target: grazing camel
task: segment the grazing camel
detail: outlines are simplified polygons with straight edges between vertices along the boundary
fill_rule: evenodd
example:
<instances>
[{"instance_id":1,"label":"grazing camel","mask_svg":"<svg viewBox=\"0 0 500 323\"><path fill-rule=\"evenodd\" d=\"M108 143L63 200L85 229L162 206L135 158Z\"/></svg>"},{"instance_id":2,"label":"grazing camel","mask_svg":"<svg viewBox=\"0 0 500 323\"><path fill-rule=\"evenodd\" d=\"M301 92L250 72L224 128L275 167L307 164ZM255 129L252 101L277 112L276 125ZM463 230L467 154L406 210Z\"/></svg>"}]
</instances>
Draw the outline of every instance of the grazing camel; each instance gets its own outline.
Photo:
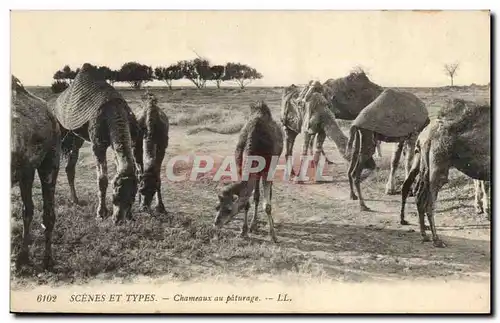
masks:
<instances>
[{"instance_id":1,"label":"grazing camel","mask_svg":"<svg viewBox=\"0 0 500 323\"><path fill-rule=\"evenodd\" d=\"M435 124L430 127L426 139L419 142L418 160L414 160L412 174L405 180L404 189L409 186L407 182L413 181L418 172L419 178L417 184L416 201L419 218L420 230L423 241L430 241L425 231L424 219L426 214L429 223L434 246L439 247L446 246L437 235L434 218L434 209L439 191L448 180L449 169L453 167L474 180L491 182L491 172L490 168L491 162L491 107L460 99L450 99L440 111ZM401 218L404 219L404 206L402 206ZM486 210L489 214L489 204L486 200Z\"/></svg>"},{"instance_id":2,"label":"grazing camel","mask_svg":"<svg viewBox=\"0 0 500 323\"><path fill-rule=\"evenodd\" d=\"M106 81L99 78L90 64L85 63L69 87L64 91L50 105L60 124L63 139L62 144L63 153L67 160L66 170L72 198L74 202L78 203L74 185L75 169L80 149L84 141L90 142L96 163L99 190L97 214L97 218L106 218L109 214L106 204L106 192L108 185L108 175L106 155L107 148L111 146L115 153L115 161L117 173L113 181L113 217L116 223L122 222L125 218L132 219L131 208L137 192L137 176L136 171L142 167L135 164L136 160L139 165L142 161L142 150L138 147L134 147L133 143L140 134L136 118L128 105L121 95L110 85Z\"/></svg>"},{"instance_id":3,"label":"grazing camel","mask_svg":"<svg viewBox=\"0 0 500 323\"><path fill-rule=\"evenodd\" d=\"M158 105L157 97L154 94L147 92L143 99L142 111L138 115L137 119L142 137L138 137L138 141L137 145L142 145L144 152L144 170L140 176L139 187L139 192L142 197L141 208L150 211L150 206L154 195L156 194L157 203L155 211L159 213L166 213L165 207L161 195L161 167L169 141L169 120L167 116Z\"/></svg>"},{"instance_id":4,"label":"grazing camel","mask_svg":"<svg viewBox=\"0 0 500 323\"><path fill-rule=\"evenodd\" d=\"M260 195L260 184L262 184L264 195L263 208L267 214L269 225L269 234L272 241L278 242L274 228L274 222L271 213L272 181L267 178L272 158L280 158L283 148L283 134L281 129L277 123L273 120L270 110L264 102L261 101L251 105L251 114L250 118L241 130L235 151L238 173L243 175L247 174L248 178L243 178L239 181L225 186L218 197L219 201L216 207L217 213L215 220L214 225L219 228L226 224L237 214L244 209L244 219L241 234L244 237L248 236L248 226L247 221L250 204L249 200L253 192L254 202L254 213L250 227L250 232L257 231L257 218ZM249 159L243 164L243 155L263 158L265 162L265 166L262 171L251 174L247 163Z\"/></svg>"},{"instance_id":5,"label":"grazing camel","mask_svg":"<svg viewBox=\"0 0 500 323\"><path fill-rule=\"evenodd\" d=\"M18 269L29 262L30 228L34 211L34 206L32 196L32 189L35 173L38 172L42 190L43 204L43 226L45 230L45 241L44 266L47 270L53 264L52 251L52 234L56 219L55 214L55 192L60 162L60 131L57 121L50 112L45 101L28 92L17 78L12 75L12 93L11 100L12 104L11 127L11 187L17 184L19 185L23 206L23 242L21 250L17 258L16 265Z\"/></svg>"},{"instance_id":6,"label":"grazing camel","mask_svg":"<svg viewBox=\"0 0 500 323\"><path fill-rule=\"evenodd\" d=\"M376 140L387 142L396 142L399 146L408 145L407 150L407 165L411 163L416 139L418 135L430 121L427 110L424 103L414 95L410 93L397 91L391 89L387 89L374 101L365 108L352 123L350 131L349 145L351 152L351 160L348 173L350 188L350 196L352 200L359 200L360 210L365 211L369 210L365 203L361 193L360 184L362 180L361 173L365 164L374 155ZM391 164L391 173L389 177L389 181L393 182L395 166ZM353 185L356 187L357 195L355 194ZM407 166L407 172L409 171L409 167Z\"/></svg>"}]
</instances>

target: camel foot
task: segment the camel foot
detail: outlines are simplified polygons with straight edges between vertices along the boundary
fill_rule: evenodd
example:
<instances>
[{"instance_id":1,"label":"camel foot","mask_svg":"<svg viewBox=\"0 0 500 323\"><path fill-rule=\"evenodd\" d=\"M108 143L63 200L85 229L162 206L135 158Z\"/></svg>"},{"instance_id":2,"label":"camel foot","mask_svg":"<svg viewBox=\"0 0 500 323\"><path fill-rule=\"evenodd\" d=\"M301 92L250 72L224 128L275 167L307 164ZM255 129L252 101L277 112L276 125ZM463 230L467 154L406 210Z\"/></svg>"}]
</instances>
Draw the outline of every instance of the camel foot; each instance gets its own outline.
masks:
<instances>
[{"instance_id":1,"label":"camel foot","mask_svg":"<svg viewBox=\"0 0 500 323\"><path fill-rule=\"evenodd\" d=\"M54 265L54 261L52 257L48 256L47 255L44 259L43 266L45 270L49 270L49 271L53 269Z\"/></svg>"},{"instance_id":2,"label":"camel foot","mask_svg":"<svg viewBox=\"0 0 500 323\"><path fill-rule=\"evenodd\" d=\"M109 215L109 213L108 209L104 206L103 206L99 208L97 212L97 217L102 219L106 219Z\"/></svg>"},{"instance_id":3,"label":"camel foot","mask_svg":"<svg viewBox=\"0 0 500 323\"><path fill-rule=\"evenodd\" d=\"M388 195L397 195L397 191L393 188L387 188L385 192L387 196Z\"/></svg>"},{"instance_id":4,"label":"camel foot","mask_svg":"<svg viewBox=\"0 0 500 323\"><path fill-rule=\"evenodd\" d=\"M258 226L257 222L252 222L249 230L252 233L256 233L258 230Z\"/></svg>"},{"instance_id":5,"label":"camel foot","mask_svg":"<svg viewBox=\"0 0 500 323\"><path fill-rule=\"evenodd\" d=\"M482 214L484 213L484 210L481 208L477 208L476 210L476 214L479 214L477 215Z\"/></svg>"},{"instance_id":6,"label":"camel foot","mask_svg":"<svg viewBox=\"0 0 500 323\"><path fill-rule=\"evenodd\" d=\"M443 241L439 239L435 239L434 241L433 239L433 243L434 247L441 248L447 247L446 246L446 245Z\"/></svg>"},{"instance_id":7,"label":"camel foot","mask_svg":"<svg viewBox=\"0 0 500 323\"><path fill-rule=\"evenodd\" d=\"M270 234L270 238L272 242L278 244L276 243L280 243L279 242L275 234L273 233L274 234Z\"/></svg>"},{"instance_id":8,"label":"camel foot","mask_svg":"<svg viewBox=\"0 0 500 323\"><path fill-rule=\"evenodd\" d=\"M29 258L28 252L24 251L26 252L20 252L16 260L16 268L17 270L21 270L24 266L27 266L31 264L31 262Z\"/></svg>"},{"instance_id":9,"label":"camel foot","mask_svg":"<svg viewBox=\"0 0 500 323\"><path fill-rule=\"evenodd\" d=\"M360 205L360 210L363 211L372 211L370 208L365 205Z\"/></svg>"},{"instance_id":10,"label":"camel foot","mask_svg":"<svg viewBox=\"0 0 500 323\"><path fill-rule=\"evenodd\" d=\"M158 213L162 214L166 214L167 212L163 204L158 204L155 208L155 212Z\"/></svg>"},{"instance_id":11,"label":"camel foot","mask_svg":"<svg viewBox=\"0 0 500 323\"><path fill-rule=\"evenodd\" d=\"M355 194L351 193L350 198L352 200L358 200L358 198Z\"/></svg>"},{"instance_id":12,"label":"camel foot","mask_svg":"<svg viewBox=\"0 0 500 323\"><path fill-rule=\"evenodd\" d=\"M409 225L410 223L409 222L405 220L401 220L400 223L402 225Z\"/></svg>"},{"instance_id":13,"label":"camel foot","mask_svg":"<svg viewBox=\"0 0 500 323\"><path fill-rule=\"evenodd\" d=\"M242 238L246 238L250 237L248 235L248 228L243 228L240 233L240 237Z\"/></svg>"},{"instance_id":14,"label":"camel foot","mask_svg":"<svg viewBox=\"0 0 500 323\"><path fill-rule=\"evenodd\" d=\"M426 235L422 237L422 243L426 242L430 242L431 241L429 237Z\"/></svg>"}]
</instances>

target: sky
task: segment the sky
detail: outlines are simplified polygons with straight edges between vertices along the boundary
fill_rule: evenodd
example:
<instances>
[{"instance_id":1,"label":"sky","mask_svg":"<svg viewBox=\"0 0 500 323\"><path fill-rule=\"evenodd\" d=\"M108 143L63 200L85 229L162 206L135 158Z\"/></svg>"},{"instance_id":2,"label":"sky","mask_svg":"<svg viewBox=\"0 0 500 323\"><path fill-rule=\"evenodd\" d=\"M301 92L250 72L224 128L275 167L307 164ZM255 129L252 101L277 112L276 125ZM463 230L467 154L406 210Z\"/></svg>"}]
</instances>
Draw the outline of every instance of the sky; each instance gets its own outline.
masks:
<instances>
[{"instance_id":1,"label":"sky","mask_svg":"<svg viewBox=\"0 0 500 323\"><path fill-rule=\"evenodd\" d=\"M118 69L124 62L133 61L152 66L167 66L179 60L196 58L194 51L214 64L223 64L227 62L242 62L255 68L265 77L251 84L258 86L278 86L307 83L311 79L323 81L347 75L356 66L362 66L373 81L383 86L449 86L449 79L444 72L444 64L458 62L460 66L455 77L455 85L484 84L490 83L490 19L488 11L224 11L11 11L11 72L27 85L51 85L53 73L68 63L74 70L86 62Z\"/></svg>"}]
</instances>

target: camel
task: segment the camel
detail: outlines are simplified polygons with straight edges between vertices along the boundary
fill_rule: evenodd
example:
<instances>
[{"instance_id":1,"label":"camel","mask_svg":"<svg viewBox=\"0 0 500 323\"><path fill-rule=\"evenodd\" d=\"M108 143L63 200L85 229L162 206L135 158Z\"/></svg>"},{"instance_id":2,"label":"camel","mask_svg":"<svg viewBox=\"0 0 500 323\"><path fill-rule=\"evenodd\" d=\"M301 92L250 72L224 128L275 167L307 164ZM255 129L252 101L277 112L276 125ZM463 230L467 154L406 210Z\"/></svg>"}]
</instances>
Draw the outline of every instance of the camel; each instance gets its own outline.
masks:
<instances>
[{"instance_id":1,"label":"camel","mask_svg":"<svg viewBox=\"0 0 500 323\"><path fill-rule=\"evenodd\" d=\"M322 123L324 118L328 124L336 123L335 119L346 120L354 120L361 112L367 106L377 98L383 91L382 87L370 81L364 72L353 72L345 77L327 80L322 86L319 82L310 82L300 95L296 94L297 90L295 85L284 89L282 97L281 121L285 131L286 151L285 156L291 156L296 135L303 129L302 125L306 109L304 103L308 101L313 93L321 93L327 100L327 107L333 114L323 112L321 118L313 113L309 117L316 120L308 122L315 126L316 130L308 129L310 136L307 140L312 154L312 147L314 136L317 135L316 147L317 151L314 155L313 164L317 164L321 152L324 156L323 145L326 135ZM396 193L394 176L403 152L406 156L406 148L413 145L410 137L408 144L404 141L395 143L396 147L391 159L391 168L385 191L389 196ZM369 161L369 165L364 165L369 169L376 167L375 162ZM376 149L379 157L381 157L380 144L377 140ZM409 168L409 156L407 156L406 173ZM343 134L337 133L336 136L340 138ZM304 146L302 154L306 154ZM350 159L349 153L346 158ZM298 97L294 102L294 97ZM327 160L329 164L333 163Z\"/></svg>"},{"instance_id":2,"label":"camel","mask_svg":"<svg viewBox=\"0 0 500 323\"><path fill-rule=\"evenodd\" d=\"M419 174L419 179L417 183L416 201L419 218L420 230L423 241L430 241L425 231L424 219L426 214L429 223L434 247L445 247L445 243L437 235L434 218L434 209L439 191L448 180L449 169L453 167L474 180L491 182L491 172L490 168L491 160L491 107L460 99L449 99L444 107L439 111L436 122L429 128L428 132L419 143L418 157L414 160L412 170L403 185L403 199L411 181ZM484 192L484 201L486 212L490 213L487 192ZM401 219L404 220L404 205L402 205L401 214Z\"/></svg>"},{"instance_id":3,"label":"camel","mask_svg":"<svg viewBox=\"0 0 500 323\"><path fill-rule=\"evenodd\" d=\"M90 142L96 163L99 192L98 196L97 219L107 218L109 214L105 199L108 185L108 175L106 155L107 148L111 146L114 151L117 173L112 183L113 187L112 201L113 205L113 215L116 225L126 219L132 219L131 210L137 191L137 171L141 169L142 157L141 147L136 147L132 144L139 135L139 130L135 116L122 96L110 84L96 76L90 64L85 63L69 87L49 104L58 121L62 130L62 151L67 160L66 171L71 194L74 203L78 203L74 185L75 169L79 154L79 150L85 141Z\"/></svg>"},{"instance_id":4,"label":"camel","mask_svg":"<svg viewBox=\"0 0 500 323\"><path fill-rule=\"evenodd\" d=\"M397 166L394 161L399 159L403 144L407 145L407 156L406 169L408 174L412 159L416 140L418 135L427 125L430 121L425 104L413 94L407 92L386 89L379 97L365 108L352 123L350 130L349 144L351 155L351 159L348 173L350 188L350 199L359 201L361 211L369 211L361 194L360 183L365 178L361 178L361 172L365 167L366 161L371 159L375 151L376 141L393 142L398 143L398 149L392 161L388 185L393 185L394 177L394 172ZM357 192L357 196L354 191L354 185Z\"/></svg>"},{"instance_id":5,"label":"camel","mask_svg":"<svg viewBox=\"0 0 500 323\"><path fill-rule=\"evenodd\" d=\"M277 123L273 120L270 110L263 100L251 105L251 116L240 132L235 152L238 172L242 176L241 180L225 186L218 196L218 203L216 207L217 213L214 224L215 227L219 228L231 221L232 218L242 210L244 210L244 219L241 234L242 237L247 237L249 231L247 222L250 205L249 200L253 192L254 202L254 213L250 227L250 232L255 232L257 229L257 218L260 195L260 185L262 185L264 196L263 208L268 217L269 227L269 236L274 243L278 242L275 231L273 218L271 213L272 181L268 179L269 168L272 158L280 158L283 148L283 134L281 129ZM263 158L266 164L262 171L255 173L250 173L247 162L243 165L243 156L258 156ZM249 178L244 178L246 173Z\"/></svg>"},{"instance_id":6,"label":"camel","mask_svg":"<svg viewBox=\"0 0 500 323\"><path fill-rule=\"evenodd\" d=\"M305 86L299 94L299 88L293 84L292 85L283 89L281 104L281 123L284 131L286 147L285 145L285 157L288 158L292 155L296 136L301 132L303 118L305 111L305 103L304 96L309 88ZM327 135L323 129L319 129L317 134L309 142L309 149L311 154L313 154L314 139L316 139L316 154L315 163L319 158L319 154L323 154L328 165L334 163L328 159L323 149L323 145ZM295 175L293 168L290 174ZM313 84L311 80L310 85Z\"/></svg>"},{"instance_id":7,"label":"camel","mask_svg":"<svg viewBox=\"0 0 500 323\"><path fill-rule=\"evenodd\" d=\"M137 145L143 145L144 153L144 170L140 176L139 187L139 192L142 198L141 208L150 211L150 206L154 195L156 194L157 203L155 211L159 213L166 213L165 207L161 195L161 167L169 141L169 120L167 116L158 105L158 99L154 94L147 92L143 98L143 102L142 109L137 118L142 136L137 138Z\"/></svg>"},{"instance_id":8,"label":"camel","mask_svg":"<svg viewBox=\"0 0 500 323\"><path fill-rule=\"evenodd\" d=\"M408 175L403 184L401 195L402 198L400 212L400 224L405 225L409 225L409 222L405 220L405 207L407 198L411 192L411 187L418 175L420 168L421 148L426 141L429 140L430 129L435 126L436 120L432 120L430 124L422 131L418 137L416 142L412 165ZM474 203L476 211L479 214L487 213L487 217L489 221L491 220L490 213L490 203L489 199L490 195L490 185L489 181L475 180L473 180L475 190Z\"/></svg>"},{"instance_id":9,"label":"camel","mask_svg":"<svg viewBox=\"0 0 500 323\"><path fill-rule=\"evenodd\" d=\"M17 184L19 185L23 206L23 244L16 261L16 265L18 269L29 262L30 228L34 212L34 207L32 195L32 190L35 173L37 172L40 180L43 200L43 225L45 232L44 266L47 270L53 265L52 250L52 234L56 219L55 212L55 192L60 162L60 130L56 120L47 107L47 102L27 91L18 78L12 75L12 95L11 100L13 109L11 118L11 187Z\"/></svg>"}]
</instances>

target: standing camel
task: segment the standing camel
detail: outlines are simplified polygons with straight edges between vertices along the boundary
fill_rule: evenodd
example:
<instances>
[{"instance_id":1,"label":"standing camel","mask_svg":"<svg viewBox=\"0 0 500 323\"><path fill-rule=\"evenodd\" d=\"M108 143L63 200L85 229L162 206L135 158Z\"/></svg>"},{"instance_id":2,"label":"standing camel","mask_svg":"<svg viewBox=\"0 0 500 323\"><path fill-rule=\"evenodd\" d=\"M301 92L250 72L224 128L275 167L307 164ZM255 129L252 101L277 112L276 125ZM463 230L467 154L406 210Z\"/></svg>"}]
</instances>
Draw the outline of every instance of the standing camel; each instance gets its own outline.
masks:
<instances>
[{"instance_id":1,"label":"standing camel","mask_svg":"<svg viewBox=\"0 0 500 323\"><path fill-rule=\"evenodd\" d=\"M110 85L104 80L99 78L90 64L85 63L69 87L50 105L61 126L63 139L62 144L63 153L67 159L66 171L73 201L78 203L74 185L75 169L80 149L84 141L90 142L96 163L99 192L97 214L97 218L105 218L110 214L106 205L106 192L108 185L108 173L106 155L107 148L111 146L114 151L117 173L112 183L113 187L112 201L113 205L113 217L116 223L122 222L126 217L131 219L131 208L137 192L137 177L136 170L142 166L136 166L134 162L142 163L142 151L133 145L139 133L136 118L128 105L121 95Z\"/></svg>"},{"instance_id":2,"label":"standing camel","mask_svg":"<svg viewBox=\"0 0 500 323\"><path fill-rule=\"evenodd\" d=\"M348 76L335 79L329 79L322 86L317 83L310 82L308 87L301 94L302 100L307 101L313 93L320 93L328 100L327 108L333 113L334 119L347 120L354 120L361 112L366 107L378 97L382 93L384 89L380 86L370 81L364 72L352 72ZM302 123L304 119L305 107L301 109L296 108L292 109L295 106L300 106L300 104L293 104L293 92L286 88L282 96L282 108L281 121L285 130L286 152L286 156L292 155L293 147L296 136L302 129ZM402 153L407 153L405 148L413 146L414 138L408 138L409 142L399 142L395 143L396 147L391 159L391 165L390 176L387 182L385 192L391 195L396 193L394 175L399 165ZM312 124L318 124L317 129L316 153L314 158L315 164L319 156L319 151L324 154L323 145L326 135L322 125L323 119L328 123L332 123L332 114L322 113L321 117L314 114L309 115L311 118L316 119ZM364 166L376 168L374 161ZM376 148L380 157L381 155L381 150L378 142ZM408 157L405 171L409 169ZM313 141L308 139L308 143L311 147ZM309 130L311 136L316 134Z\"/></svg>"},{"instance_id":3,"label":"standing camel","mask_svg":"<svg viewBox=\"0 0 500 323\"><path fill-rule=\"evenodd\" d=\"M473 102L460 99L450 99L440 111L435 124L430 129L426 140L420 142L419 160L413 163L414 167L419 169L410 173L413 174L418 173L419 177L417 184L416 201L419 218L420 230L423 241L430 241L425 231L424 219L426 214L429 223L434 246L439 247L446 246L437 235L434 218L434 209L439 191L448 180L449 169L453 167L474 180L491 182L491 107L487 105L480 105ZM485 193L483 202L486 206L486 210L489 214L489 204L487 200L488 196ZM414 180L415 175L406 179L403 188L408 187L407 183ZM402 206L401 216L404 220L404 206Z\"/></svg>"},{"instance_id":4,"label":"standing camel","mask_svg":"<svg viewBox=\"0 0 500 323\"><path fill-rule=\"evenodd\" d=\"M23 242L21 250L17 258L16 265L18 269L29 261L30 228L34 211L34 206L32 196L32 189L35 173L38 172L42 190L43 206L43 226L45 230L45 243L44 266L47 270L53 264L52 251L52 234L55 223L55 192L60 162L60 131L57 121L50 112L45 101L28 92L16 77L12 75L12 95L11 100L13 108L11 118L11 187L18 183L23 204Z\"/></svg>"},{"instance_id":5,"label":"standing camel","mask_svg":"<svg viewBox=\"0 0 500 323\"><path fill-rule=\"evenodd\" d=\"M167 116L158 105L158 100L154 94L147 92L143 99L142 111L139 114L137 119L142 136L138 137L136 145L142 145L144 152L144 170L141 175L139 185L139 192L142 197L141 208L145 209L149 212L153 196L156 194L157 203L155 212L164 213L166 212L161 193L161 167L169 141L169 120Z\"/></svg>"},{"instance_id":6,"label":"standing camel","mask_svg":"<svg viewBox=\"0 0 500 323\"><path fill-rule=\"evenodd\" d=\"M257 231L257 218L260 195L260 181L263 187L264 197L263 208L267 214L269 225L269 234L273 242L278 242L274 228L274 222L271 213L272 181L267 178L272 158L280 158L283 148L283 134L281 129L277 123L273 120L270 109L264 102L258 102L251 105L251 116L240 132L235 152L238 172L244 176L248 165L246 161L243 165L243 157L255 156L262 157L265 162L265 166L263 170L257 173L249 174L248 178L243 178L239 181L228 185L223 188L221 194L218 196L219 202L216 207L217 213L215 220L214 225L219 228L228 223L236 215L242 210L244 210L244 219L241 234L245 238L248 234L248 226L247 221L250 204L249 200L253 192L254 200L254 213L250 227L250 232Z\"/></svg>"},{"instance_id":7,"label":"standing camel","mask_svg":"<svg viewBox=\"0 0 500 323\"><path fill-rule=\"evenodd\" d=\"M361 173L367 161L371 159L375 151L376 141L395 142L400 146L399 155L403 145L408 144L406 168L408 174L413 155L416 138L430 121L427 110L423 102L411 93L387 89L363 110L353 122L350 131L349 145L351 152L351 159L348 173L350 188L350 196L352 200L359 200L360 209L364 211L370 210L365 203L361 193L360 184L362 180ZM391 165L391 172L389 178L390 183L393 187L395 165ZM357 196L353 191L356 186ZM401 155L395 157L399 159Z\"/></svg>"}]
</instances>

